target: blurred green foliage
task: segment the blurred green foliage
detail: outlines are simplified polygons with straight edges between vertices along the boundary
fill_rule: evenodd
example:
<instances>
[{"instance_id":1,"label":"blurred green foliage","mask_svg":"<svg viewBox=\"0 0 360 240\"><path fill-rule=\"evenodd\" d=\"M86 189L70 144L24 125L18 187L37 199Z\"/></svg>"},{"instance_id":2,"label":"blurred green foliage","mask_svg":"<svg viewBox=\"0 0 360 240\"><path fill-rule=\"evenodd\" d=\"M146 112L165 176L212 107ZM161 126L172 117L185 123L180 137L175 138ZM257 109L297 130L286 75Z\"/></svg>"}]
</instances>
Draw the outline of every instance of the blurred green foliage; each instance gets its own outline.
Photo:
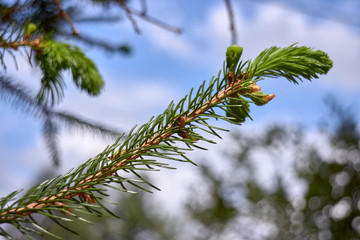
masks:
<instances>
[{"instance_id":1,"label":"blurred green foliage","mask_svg":"<svg viewBox=\"0 0 360 240\"><path fill-rule=\"evenodd\" d=\"M63 89L65 85L60 74L62 70L70 69L71 71L73 80L77 87L85 91L90 95L98 95L104 85L104 81L99 73L95 64L91 59L87 58L80 48L75 46L51 40L47 40L37 48L40 53L36 55L35 59L39 65L43 73L41 88L38 94L38 98L40 102L51 103L49 104L54 105L55 101L60 101L63 95Z\"/></svg>"},{"instance_id":2,"label":"blurred green foliage","mask_svg":"<svg viewBox=\"0 0 360 240\"><path fill-rule=\"evenodd\" d=\"M218 215L219 205L202 205L202 212L212 217L205 218L199 212L199 201L191 202L189 210L194 219L204 227L204 231L200 234L209 238L198 237L197 239L222 239L232 232L241 239L349 239L360 239L360 142L359 123L354 117L350 109L346 109L332 99L328 104L330 111L328 129L322 129L320 142L314 143L300 127L289 126L284 124L269 126L261 132L248 134L244 133L239 133L233 136L231 149L237 148L237 153L228 157L231 167L226 174L220 172L214 167L210 175L208 167L201 167L201 174L206 182L213 186L207 193L212 198L212 202L227 202L227 209L235 209L236 216L228 215L228 222L218 217L217 225L222 224L222 231L214 231L215 226L208 222ZM213 195L214 189L221 189L220 194ZM305 191L296 190L301 188Z\"/></svg>"},{"instance_id":3,"label":"blurred green foliage","mask_svg":"<svg viewBox=\"0 0 360 240\"><path fill-rule=\"evenodd\" d=\"M15 51L20 47L29 46L31 50L25 49L30 64L39 66L43 73L41 81L41 86L37 96L40 104L47 104L51 106L61 102L63 95L63 90L66 86L62 78L63 70L70 70L72 74L73 80L77 87L93 96L98 95L104 84L101 76L94 62L86 56L80 48L75 46L74 42L80 42L89 45L99 47L111 53L121 53L128 54L132 51L127 44L118 44L114 45L109 39L96 39L87 35L86 31L79 33L74 24L79 22L86 23L101 23L118 22L120 18L106 14L111 4L111 7L121 9L121 5L107 1L74 1L64 0L59 2L51 0L36 0L34 1L11 1L4 3L0 3L0 40L12 45L9 47L4 45L4 51L0 53L1 63L5 69L7 67L3 59L5 51L16 59ZM89 13L88 9L81 5L89 2L93 4L93 8L97 7L101 9L105 14L99 15ZM73 42L71 44L63 42L64 40Z\"/></svg>"}]
</instances>

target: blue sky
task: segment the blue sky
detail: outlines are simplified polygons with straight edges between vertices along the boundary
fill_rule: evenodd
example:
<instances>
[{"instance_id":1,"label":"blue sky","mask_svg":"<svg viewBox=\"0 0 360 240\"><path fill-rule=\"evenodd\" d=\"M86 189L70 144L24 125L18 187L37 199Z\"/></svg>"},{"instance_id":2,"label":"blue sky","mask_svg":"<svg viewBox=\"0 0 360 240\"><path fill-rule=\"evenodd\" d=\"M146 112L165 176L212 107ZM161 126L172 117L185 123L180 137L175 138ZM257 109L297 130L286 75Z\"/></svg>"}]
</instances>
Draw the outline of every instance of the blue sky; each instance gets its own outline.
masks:
<instances>
[{"instance_id":1,"label":"blue sky","mask_svg":"<svg viewBox=\"0 0 360 240\"><path fill-rule=\"evenodd\" d=\"M200 85L203 80L208 80L222 68L225 51L230 43L229 25L224 1L172 1L159 0L148 2L148 14L183 29L183 34L177 35L138 19L141 35L135 33L129 21L125 19L119 23L108 26L96 23L90 26L76 25L79 30L98 37L104 37L111 42L129 43L133 49L133 53L127 57L116 54L111 55L98 50L84 46L86 54L95 61L106 82L105 89L99 97L91 98L77 90L68 78L64 102L57 108L70 111L116 128L126 130L137 124L141 124L164 109L170 101L179 99L188 93L191 88ZM360 94L360 83L358 75L360 64L360 20L356 21L355 16L359 16L359 1L233 1L233 4L239 45L244 47L243 59L253 58L264 49L274 45L287 46L296 42L327 52L335 65L328 75L295 86L283 79L268 79L259 84L265 93L275 93L277 97L264 107L255 107L251 110L254 121L247 122L242 128L247 129L255 129L269 123L280 121L300 124L312 130L326 112L323 102L324 97L330 92L346 105L357 105ZM52 169L41 133L41 123L1 102L0 115L0 192L1 196L20 188L25 188L44 169ZM77 165L100 152L110 142L91 135L69 131L62 128L59 140L62 153L62 165L58 171L63 172ZM30 67L25 60L19 59L20 73L10 68L8 72L18 79L36 91L40 77L39 71ZM186 172L178 178L188 178L191 173ZM166 186L161 184L161 188L170 190L175 186ZM166 179L166 175L160 175L159 179ZM221 145L209 150L216 151ZM315 15L317 7L320 16ZM230 128L238 128L228 125L223 125ZM304 15L304 8L309 13Z\"/></svg>"}]
</instances>

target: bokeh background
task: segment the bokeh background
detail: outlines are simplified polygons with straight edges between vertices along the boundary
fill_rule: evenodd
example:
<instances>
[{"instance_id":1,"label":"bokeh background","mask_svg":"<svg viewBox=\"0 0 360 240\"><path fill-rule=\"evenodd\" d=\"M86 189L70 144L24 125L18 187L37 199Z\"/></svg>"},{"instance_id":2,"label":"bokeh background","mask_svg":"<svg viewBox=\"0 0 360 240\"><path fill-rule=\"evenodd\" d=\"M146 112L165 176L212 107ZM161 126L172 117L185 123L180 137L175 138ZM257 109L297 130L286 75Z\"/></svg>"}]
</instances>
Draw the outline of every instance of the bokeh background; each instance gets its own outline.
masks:
<instances>
[{"instance_id":1,"label":"bokeh background","mask_svg":"<svg viewBox=\"0 0 360 240\"><path fill-rule=\"evenodd\" d=\"M258 193L264 191L262 196L253 197L253 201L258 202L266 196L279 190L277 183L282 182L286 212L297 213L307 205L304 196L310 188L299 177L293 166L296 161L308 153L305 146L314 147L322 159L332 159L334 153L331 136L335 136L342 120L351 119L353 124L352 133L359 137L359 111L360 82L358 74L360 63L360 2L348 0L286 1L232 1L237 37L237 44L244 48L243 59L255 58L261 51L273 45L284 47L295 43L326 51L335 64L328 74L312 81L294 85L283 79L267 79L260 83L264 92L276 94L276 98L263 107L251 107L251 119L240 127L219 122L219 126L231 129L231 133L222 133L223 139L216 145L208 146L209 152L199 151L190 154L191 158L202 166L173 163L177 170L162 170L149 176L161 190L141 197L150 213L185 219L190 215L198 222L191 225L182 237L191 236L198 239L208 239L206 233L212 236L206 227L211 226L219 235L219 239L263 239L279 234L279 225L271 221L234 218L240 213L253 217L258 215L250 211L246 213L240 211L246 204L250 184L245 185L237 192L235 187L248 182L249 172L253 173ZM171 100L178 100L206 80L217 74L222 67L226 49L231 43L228 12L224 1L217 0L201 1L170 1L156 0L147 2L148 14L168 24L181 28L182 34L177 34L140 19L135 19L142 34L137 34L123 12L107 11L122 18L118 23L76 23L77 29L82 33L102 39L109 43L121 43L130 47L130 54L111 52L87 45L79 44L96 64L106 83L104 91L94 99L72 87L68 75L64 101L56 108L79 114L87 118L126 132L134 125L144 123L152 116L161 113ZM112 141L94 135L62 128L59 135L59 145L61 152L61 166L54 169L41 134L41 123L6 104L1 102L0 113L0 193L2 197L17 189L27 189L45 175L63 173L101 152ZM38 90L41 72L18 57L19 71L9 63L7 72L33 90ZM215 202L219 202L224 201L220 216L221 221L211 220L196 210ZM235 163L224 159L240 159L242 150L261 145L264 149L249 154L249 159L240 161L238 171L231 171ZM326 224L322 233L315 231L314 239L335 239ZM123 239L171 239L160 235L159 231L150 238L134 233ZM260 231L237 231L233 225L244 226L258 223ZM351 223L354 235L344 239L360 239L360 218L355 223ZM90 14L102 10L84 1L80 1ZM359 143L355 143L354 147L353 162L359 161ZM355 199L349 204L359 213L360 201ZM346 216L346 198L338 216ZM128 3L135 8L140 8L140 1L133 0ZM359 169L354 167L353 175L359 179ZM300 239L305 239L302 231L298 230ZM261 141L266 138L274 139L267 143ZM269 145L275 150L263 150ZM342 149L346 152L350 151L347 145ZM128 202L142 204L133 199ZM213 193L217 189L223 189L217 194ZM219 216L212 211L209 216ZM223 180L225 175L234 177ZM321 223L312 228L320 229ZM253 139L244 143L242 139ZM172 230L179 231L179 225ZM292 209L286 210L287 203ZM261 213L259 218L268 215ZM223 186L235 186L228 189ZM275 140L280 142L273 146Z\"/></svg>"}]
</instances>

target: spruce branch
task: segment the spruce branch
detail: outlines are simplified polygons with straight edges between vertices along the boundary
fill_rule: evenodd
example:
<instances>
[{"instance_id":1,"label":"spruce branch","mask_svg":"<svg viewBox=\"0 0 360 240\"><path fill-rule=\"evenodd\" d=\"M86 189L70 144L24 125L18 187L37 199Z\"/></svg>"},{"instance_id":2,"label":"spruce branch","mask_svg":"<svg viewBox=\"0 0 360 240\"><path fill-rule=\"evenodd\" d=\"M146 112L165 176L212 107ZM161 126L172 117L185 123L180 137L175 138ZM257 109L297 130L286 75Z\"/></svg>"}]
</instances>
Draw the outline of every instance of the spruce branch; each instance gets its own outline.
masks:
<instances>
[{"instance_id":1,"label":"spruce branch","mask_svg":"<svg viewBox=\"0 0 360 240\"><path fill-rule=\"evenodd\" d=\"M17 63L16 58L13 51L17 51L20 47L27 47L34 48L40 45L42 39L42 35L38 35L36 32L36 26L31 23L26 23L22 26L20 28L16 27L14 23L4 24L0 25L0 58L1 64L6 71L7 66L4 59L6 53L10 54L13 58L17 68Z\"/></svg>"},{"instance_id":2,"label":"spruce branch","mask_svg":"<svg viewBox=\"0 0 360 240\"><path fill-rule=\"evenodd\" d=\"M94 62L85 55L79 47L73 45L60 42L44 37L36 32L37 28L36 24L28 23L23 29L16 34L13 32L8 32L8 28L3 29L2 36L0 36L0 50L1 48L5 51L0 53L0 57L2 60L6 49L10 54L12 50L18 50L19 47L30 47L35 58L28 57L30 62L34 60L43 72L43 76L41 80L41 86L37 96L39 103L44 103L53 106L62 100L65 83L61 75L63 70L71 70L73 80L76 86L82 90L85 90L89 95L94 96L98 95L104 86L104 82Z\"/></svg>"},{"instance_id":3,"label":"spruce branch","mask_svg":"<svg viewBox=\"0 0 360 240\"><path fill-rule=\"evenodd\" d=\"M195 93L194 89L177 103L171 102L165 111L156 117L152 117L148 122L139 127L135 127L128 133L127 137L119 137L113 145L107 147L104 151L68 173L46 181L33 187L21 199L14 200L19 191L14 192L0 200L0 224L5 223L11 224L26 234L29 230L23 227L22 222L35 223L32 217L34 213L41 214L59 222L73 220L65 215L79 218L78 213L85 209L91 214L102 216L106 213L113 214L104 203L107 196L107 188L113 188L119 191L132 192L129 185L139 189L150 191L149 188L155 187L139 174L144 171L157 171L161 168L172 168L166 161L178 161L194 163L186 156L186 152L196 148L205 149L198 144L202 142L216 143L209 137L205 137L205 133L215 137L220 137L217 131L228 131L210 124L209 119L219 119L236 124L242 124L249 115L249 103L265 104L275 96L262 93L256 83L271 73L271 76L291 76L294 82L303 77L309 80L319 74L324 74L331 68L332 64L326 53L292 45L287 48L276 48L277 54L264 54L253 61L242 62L237 58L228 66L224 67L221 75L221 70L216 78L212 78L208 83L204 81ZM279 56L291 60L291 64L279 63ZM310 67L314 66L315 70L302 67L303 61L310 63ZM42 232L49 234L46 229L40 228ZM226 54L233 54L232 47ZM295 51L300 57L293 56ZM13 199L12 205L6 205ZM63 213L63 216L52 212ZM236 71L230 71L235 66Z\"/></svg>"},{"instance_id":4,"label":"spruce branch","mask_svg":"<svg viewBox=\"0 0 360 240\"><path fill-rule=\"evenodd\" d=\"M43 72L43 77L41 81L41 87L38 94L38 98L39 102L48 102L53 106L57 100L58 103L62 99L63 93L64 83L60 72L67 69L71 70L73 80L77 87L85 91L90 95L98 95L103 87L104 83L102 78L98 71L96 66L93 61L86 57L84 53L78 47L68 44L62 43L52 40L46 40L41 45L36 48L37 53L35 59Z\"/></svg>"},{"instance_id":5,"label":"spruce branch","mask_svg":"<svg viewBox=\"0 0 360 240\"><path fill-rule=\"evenodd\" d=\"M9 48L9 47L15 50L16 50L21 46L27 46L34 47L39 46L40 42L40 39L28 40L30 39L25 39L21 41L6 42L8 41L0 41L0 47L5 48Z\"/></svg>"},{"instance_id":6,"label":"spruce branch","mask_svg":"<svg viewBox=\"0 0 360 240\"><path fill-rule=\"evenodd\" d=\"M51 154L51 158L55 166L59 166L60 162L60 154L58 148L58 129L57 125L49 112L45 112L46 114L43 125L43 135L45 139L45 142Z\"/></svg>"},{"instance_id":7,"label":"spruce branch","mask_svg":"<svg viewBox=\"0 0 360 240\"><path fill-rule=\"evenodd\" d=\"M85 119L72 113L66 111L56 110L38 102L35 96L31 92L31 91L24 86L18 83L13 79L7 76L0 74L0 100L11 104L14 108L18 109L27 115L37 118L41 120L51 117L57 123L62 123L69 128L73 128L86 130L94 133L99 134L105 137L116 138L121 134L118 130L112 129L99 123L93 122Z\"/></svg>"},{"instance_id":8,"label":"spruce branch","mask_svg":"<svg viewBox=\"0 0 360 240\"><path fill-rule=\"evenodd\" d=\"M56 110L38 102L36 97L31 94L31 91L21 84L17 84L15 80L1 74L0 75L0 100L10 104L10 105L26 114L36 118L43 122L43 135L48 148L51 154L52 160L55 165L59 165L59 150L57 144L57 130L60 124L62 124L69 128L74 128L89 131L104 137L110 137L111 139L115 139L120 135L119 131L110 128L98 123L92 122L68 112Z\"/></svg>"}]
</instances>

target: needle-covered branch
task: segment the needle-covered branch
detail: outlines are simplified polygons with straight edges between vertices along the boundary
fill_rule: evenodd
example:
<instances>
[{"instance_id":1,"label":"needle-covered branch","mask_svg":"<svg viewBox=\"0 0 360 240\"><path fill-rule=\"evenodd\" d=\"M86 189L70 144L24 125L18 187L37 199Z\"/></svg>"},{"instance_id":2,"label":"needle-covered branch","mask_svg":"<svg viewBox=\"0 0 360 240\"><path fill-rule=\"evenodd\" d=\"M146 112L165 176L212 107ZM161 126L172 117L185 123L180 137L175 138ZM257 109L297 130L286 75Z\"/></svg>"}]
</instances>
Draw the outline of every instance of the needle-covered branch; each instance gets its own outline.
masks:
<instances>
[{"instance_id":1,"label":"needle-covered branch","mask_svg":"<svg viewBox=\"0 0 360 240\"><path fill-rule=\"evenodd\" d=\"M200 146L201 142L215 143L210 136L220 137L217 131L228 131L211 124L209 119L219 119L236 124L242 124L249 115L250 102L260 105L268 103L275 95L260 93L260 88L256 83L263 79L261 74L267 75L271 74L281 76L288 75L293 77L288 80L295 81L300 76L310 80L320 74L326 73L332 66L332 62L324 52L316 51L306 47L299 47L292 45L286 48L276 48L277 54L269 54L269 49L263 52L253 61L239 62L239 58L227 63L216 78L211 79L208 83L204 81L195 92L194 89L177 103L171 102L165 111L156 117L152 117L148 122L139 127L135 127L128 133L127 137L119 137L115 143L93 158L66 174L44 182L30 189L22 198L15 200L18 190L0 200L0 223L10 223L25 234L28 230L21 222L36 224L31 216L35 213L45 215L56 222L69 221L66 214L80 219L78 214L84 207L90 214L101 215L106 213L113 214L104 204L107 196L107 188L113 188L119 191L132 192L129 186L149 191L149 187L155 187L141 176L140 172L147 171L156 171L162 168L171 168L168 161L193 162L186 156L186 152L196 148L205 149ZM281 63L278 58L291 59L291 64ZM315 69L304 68L304 61L312 64ZM240 50L232 47L227 53L233 55L232 49ZM46 229L40 228L42 232L47 233ZM301 56L296 58L294 52Z\"/></svg>"},{"instance_id":2,"label":"needle-covered branch","mask_svg":"<svg viewBox=\"0 0 360 240\"><path fill-rule=\"evenodd\" d=\"M84 90L90 95L98 95L104 86L104 82L94 62L85 55L80 48L73 45L55 41L38 33L36 25L30 23L21 31L15 35L6 28L1 31L0 42L0 49L4 49L0 54L2 60L5 50L14 56L10 51L17 50L21 47L26 47L30 48L29 61L37 64L42 71L43 75L41 81L41 86L39 90L37 98L40 103L44 103L52 106L61 101L63 96L63 90L65 84L62 78L62 72L65 70L70 70L75 84L79 89ZM5 62L2 66L6 67Z\"/></svg>"}]
</instances>

